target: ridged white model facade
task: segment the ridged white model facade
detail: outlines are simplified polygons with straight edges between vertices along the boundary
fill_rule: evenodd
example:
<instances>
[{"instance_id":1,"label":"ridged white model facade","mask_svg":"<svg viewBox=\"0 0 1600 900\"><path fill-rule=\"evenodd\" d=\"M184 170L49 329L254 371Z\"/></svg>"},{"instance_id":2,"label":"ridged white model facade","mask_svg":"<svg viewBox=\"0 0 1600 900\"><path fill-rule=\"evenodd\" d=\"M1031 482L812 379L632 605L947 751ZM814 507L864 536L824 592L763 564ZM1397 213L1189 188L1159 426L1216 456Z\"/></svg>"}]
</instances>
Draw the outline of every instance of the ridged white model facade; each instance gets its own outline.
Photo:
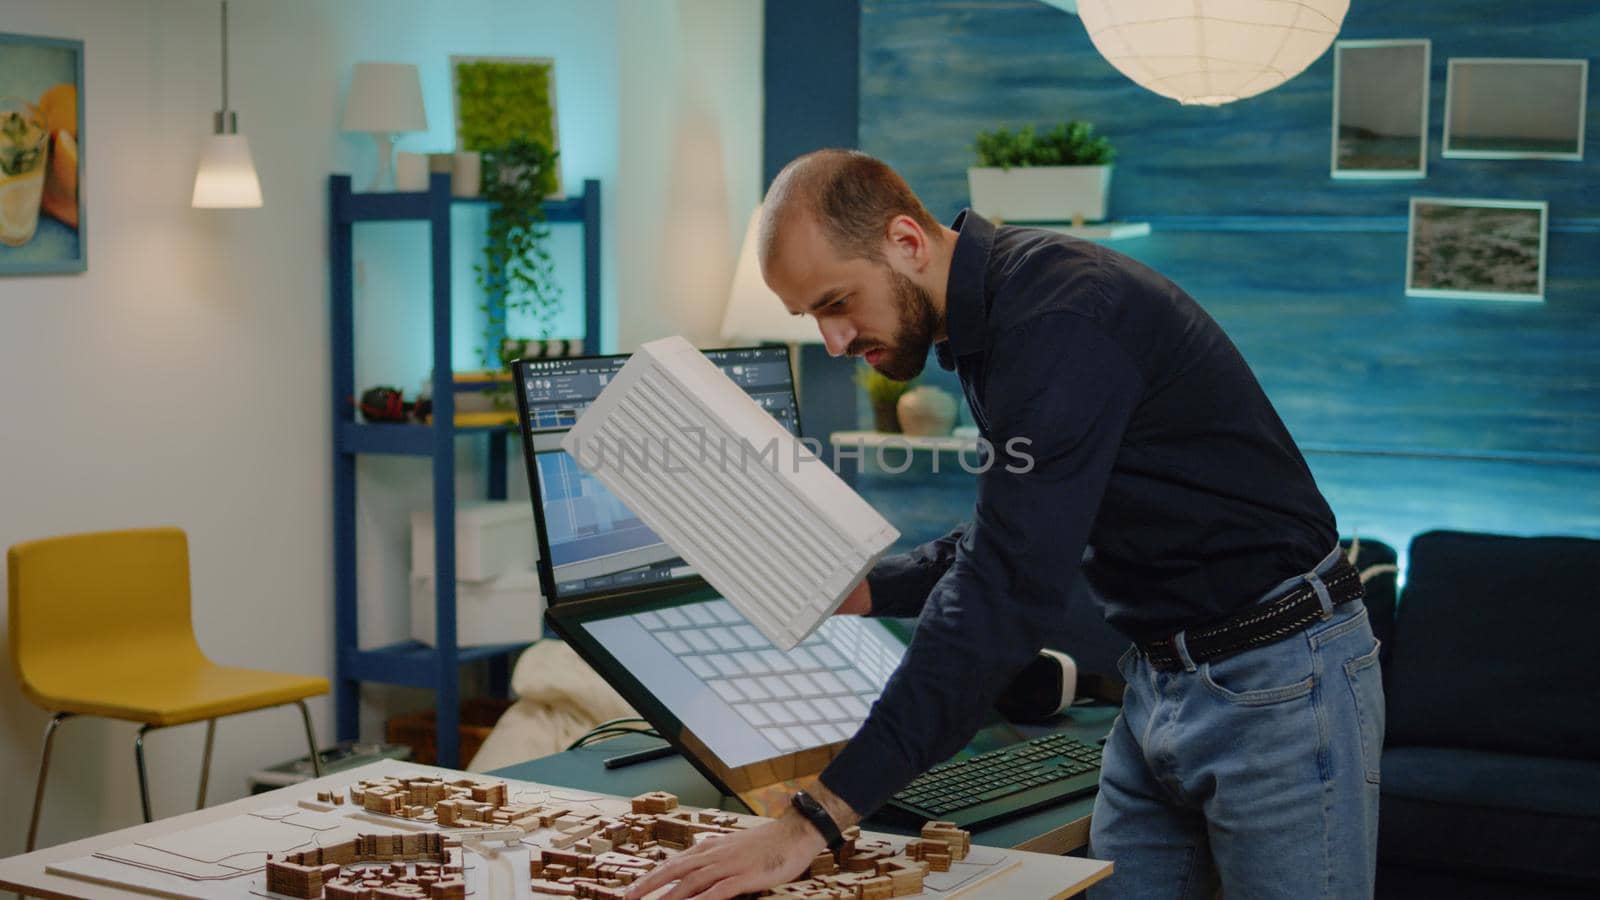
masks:
<instances>
[{"instance_id":1,"label":"ridged white model facade","mask_svg":"<svg viewBox=\"0 0 1600 900\"><path fill-rule=\"evenodd\" d=\"M563 440L563 447L694 568L776 646L787 651L803 640L835 611L853 586L900 535L839 477L684 338L672 337L643 344Z\"/></svg>"}]
</instances>

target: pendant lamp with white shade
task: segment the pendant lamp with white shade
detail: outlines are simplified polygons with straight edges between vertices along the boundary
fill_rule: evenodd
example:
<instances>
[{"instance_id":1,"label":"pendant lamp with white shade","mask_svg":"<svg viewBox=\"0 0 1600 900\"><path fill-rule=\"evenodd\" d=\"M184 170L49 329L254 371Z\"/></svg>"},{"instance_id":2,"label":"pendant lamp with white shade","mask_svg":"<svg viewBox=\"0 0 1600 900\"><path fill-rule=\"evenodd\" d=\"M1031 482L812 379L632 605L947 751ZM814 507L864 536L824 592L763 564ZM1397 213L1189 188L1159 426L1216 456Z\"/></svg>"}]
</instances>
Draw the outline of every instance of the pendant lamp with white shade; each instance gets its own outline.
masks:
<instances>
[{"instance_id":1,"label":"pendant lamp with white shade","mask_svg":"<svg viewBox=\"0 0 1600 900\"><path fill-rule=\"evenodd\" d=\"M721 339L735 345L749 343L782 343L788 345L793 380L799 400L802 390L800 344L822 344L822 338L814 317L791 315L780 298L766 284L761 274L757 247L762 206L758 204L748 221L720 329Z\"/></svg>"},{"instance_id":2,"label":"pendant lamp with white shade","mask_svg":"<svg viewBox=\"0 0 1600 900\"><path fill-rule=\"evenodd\" d=\"M228 109L228 71L227 0L222 1L222 107L214 116L214 132L203 146L192 193L192 206L198 208L254 208L263 206L262 195L247 138L237 133L237 113Z\"/></svg>"},{"instance_id":3,"label":"pendant lamp with white shade","mask_svg":"<svg viewBox=\"0 0 1600 900\"><path fill-rule=\"evenodd\" d=\"M1076 9L1096 49L1117 69L1144 88L1187 105L1216 106L1269 91L1299 74L1326 51L1338 33L1349 6L1349 0L1076 0Z\"/></svg>"}]
</instances>

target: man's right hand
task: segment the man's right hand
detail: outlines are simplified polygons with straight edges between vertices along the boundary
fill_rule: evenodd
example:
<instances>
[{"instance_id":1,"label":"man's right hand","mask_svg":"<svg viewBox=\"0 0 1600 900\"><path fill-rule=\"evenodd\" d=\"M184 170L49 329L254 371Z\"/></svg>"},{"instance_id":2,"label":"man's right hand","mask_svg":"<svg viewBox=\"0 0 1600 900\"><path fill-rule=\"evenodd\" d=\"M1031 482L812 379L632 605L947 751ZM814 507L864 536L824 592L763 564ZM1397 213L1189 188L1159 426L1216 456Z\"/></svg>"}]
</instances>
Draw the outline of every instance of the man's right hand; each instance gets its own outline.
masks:
<instances>
[{"instance_id":1,"label":"man's right hand","mask_svg":"<svg viewBox=\"0 0 1600 900\"><path fill-rule=\"evenodd\" d=\"M869 582L864 577L852 590L835 612L836 615L870 615L872 607Z\"/></svg>"}]
</instances>

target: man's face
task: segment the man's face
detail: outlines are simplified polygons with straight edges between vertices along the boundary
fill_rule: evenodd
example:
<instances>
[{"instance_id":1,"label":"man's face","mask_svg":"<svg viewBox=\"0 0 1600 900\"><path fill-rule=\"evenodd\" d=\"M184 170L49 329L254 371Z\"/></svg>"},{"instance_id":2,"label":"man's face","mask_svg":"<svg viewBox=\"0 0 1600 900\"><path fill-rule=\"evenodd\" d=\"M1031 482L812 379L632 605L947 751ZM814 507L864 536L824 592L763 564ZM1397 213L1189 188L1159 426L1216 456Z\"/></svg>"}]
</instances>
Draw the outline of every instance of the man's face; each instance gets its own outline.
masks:
<instances>
[{"instance_id":1,"label":"man's face","mask_svg":"<svg viewBox=\"0 0 1600 900\"><path fill-rule=\"evenodd\" d=\"M910 278L895 269L888 259L896 250L887 239L884 243L885 260L846 259L828 242L820 226L808 216L798 215L781 231L762 275L792 314L809 314L815 318L829 354L858 356L887 377L903 381L916 377L922 371L937 328L937 314L930 294Z\"/></svg>"}]
</instances>

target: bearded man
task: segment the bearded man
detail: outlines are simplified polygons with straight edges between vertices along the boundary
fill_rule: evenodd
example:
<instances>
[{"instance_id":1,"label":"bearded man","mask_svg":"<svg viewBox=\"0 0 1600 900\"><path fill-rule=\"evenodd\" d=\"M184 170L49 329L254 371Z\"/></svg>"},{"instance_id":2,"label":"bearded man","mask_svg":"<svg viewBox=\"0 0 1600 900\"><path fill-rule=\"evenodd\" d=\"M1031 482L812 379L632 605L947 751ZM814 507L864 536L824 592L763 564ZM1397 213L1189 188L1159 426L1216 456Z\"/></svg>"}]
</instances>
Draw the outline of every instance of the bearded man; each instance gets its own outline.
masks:
<instances>
[{"instance_id":1,"label":"bearded man","mask_svg":"<svg viewBox=\"0 0 1600 900\"><path fill-rule=\"evenodd\" d=\"M1090 896L1210 898L1218 886L1231 898L1369 897L1373 888L1383 703L1376 649L1356 573L1338 552L1335 520L1298 449L1240 354L1218 325L1179 286L1124 254L1051 231L995 225L968 210L943 228L891 167L862 153L827 149L796 159L775 180L764 203L760 245L763 276L791 314L813 316L831 354L856 356L896 380L918 376L929 353L958 374L974 420L992 447L1026 446L1032 466L992 466L980 475L972 520L941 539L879 563L842 606L840 613L920 617L912 641L865 723L789 813L770 824L699 844L634 885L631 898L676 881L667 898L727 898L798 877L816 854L919 774L958 751L977 730L998 696L1061 619L1071 583L1081 570L1104 598L1106 620L1133 642L1118 664L1129 689L1106 745L1091 831L1091 855L1114 861L1115 873Z\"/></svg>"}]
</instances>

